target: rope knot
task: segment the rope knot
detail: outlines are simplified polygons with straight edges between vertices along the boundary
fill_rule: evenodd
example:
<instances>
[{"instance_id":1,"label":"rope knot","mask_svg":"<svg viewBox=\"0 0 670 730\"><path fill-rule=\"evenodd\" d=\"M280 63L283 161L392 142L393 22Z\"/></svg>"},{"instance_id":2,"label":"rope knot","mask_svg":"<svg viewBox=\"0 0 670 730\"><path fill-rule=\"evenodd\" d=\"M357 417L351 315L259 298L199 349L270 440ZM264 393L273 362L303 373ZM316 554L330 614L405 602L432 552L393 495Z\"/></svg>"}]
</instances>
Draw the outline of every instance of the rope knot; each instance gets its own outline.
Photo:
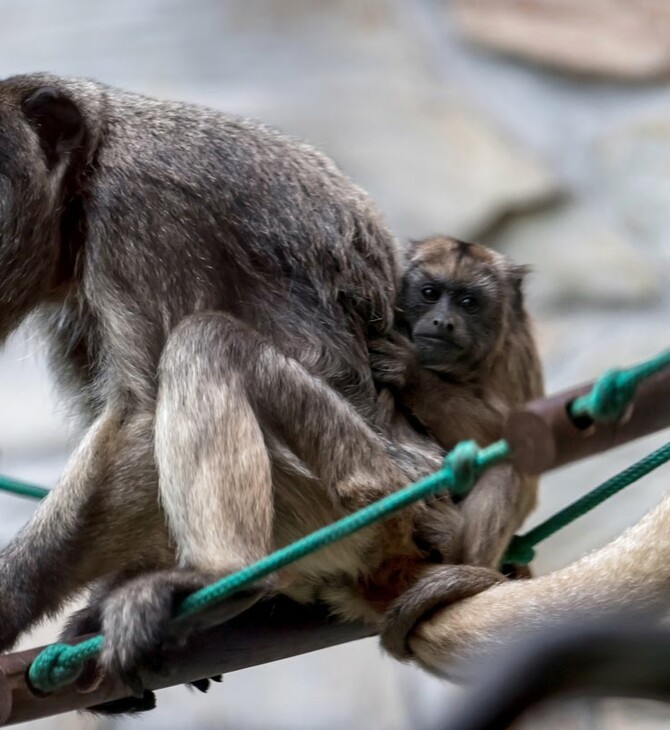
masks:
<instances>
[{"instance_id":1,"label":"rope knot","mask_svg":"<svg viewBox=\"0 0 670 730\"><path fill-rule=\"evenodd\" d=\"M29 668L28 677L32 687L39 691L46 693L73 682L79 677L83 669L84 663L79 657L73 655L73 647L65 644L55 644L47 647L34 659Z\"/></svg>"},{"instance_id":2,"label":"rope knot","mask_svg":"<svg viewBox=\"0 0 670 730\"><path fill-rule=\"evenodd\" d=\"M590 414L594 420L602 422L613 422L619 420L624 414L635 396L637 382L625 371L614 369L606 372L596 381L590 395Z\"/></svg>"},{"instance_id":3,"label":"rope knot","mask_svg":"<svg viewBox=\"0 0 670 730\"><path fill-rule=\"evenodd\" d=\"M451 472L453 476L453 483L450 489L451 493L458 496L466 496L479 478L480 470L477 458L480 453L480 449L474 440L459 442L444 458L444 468Z\"/></svg>"}]
</instances>

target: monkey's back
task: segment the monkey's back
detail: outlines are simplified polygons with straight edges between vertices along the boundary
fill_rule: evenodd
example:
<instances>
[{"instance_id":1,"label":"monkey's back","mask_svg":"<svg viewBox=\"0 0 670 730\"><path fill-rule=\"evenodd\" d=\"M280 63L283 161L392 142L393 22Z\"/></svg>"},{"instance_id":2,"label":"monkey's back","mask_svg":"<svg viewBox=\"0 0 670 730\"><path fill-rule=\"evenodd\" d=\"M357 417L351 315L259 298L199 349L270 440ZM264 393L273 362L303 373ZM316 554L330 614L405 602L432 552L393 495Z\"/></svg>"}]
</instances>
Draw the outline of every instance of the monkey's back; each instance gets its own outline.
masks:
<instances>
[{"instance_id":1,"label":"monkey's back","mask_svg":"<svg viewBox=\"0 0 670 730\"><path fill-rule=\"evenodd\" d=\"M68 225L83 234L74 272L81 278L86 301L67 302L59 316L60 327L69 330L63 339L72 340L72 330L89 329L94 322L97 335L90 336L88 361L113 373L104 382L116 381L115 373L143 397L149 397L160 353L168 333L189 313L220 309L234 314L268 337L282 351L294 357L366 408L374 396L365 354L367 331L383 331L391 325L397 278L396 245L367 196L320 153L261 124L197 106L148 98L84 80L65 80L43 74L6 80L3 85L23 86L52 85L67 91L85 113L88 153L76 174L77 220Z\"/></svg>"}]
</instances>

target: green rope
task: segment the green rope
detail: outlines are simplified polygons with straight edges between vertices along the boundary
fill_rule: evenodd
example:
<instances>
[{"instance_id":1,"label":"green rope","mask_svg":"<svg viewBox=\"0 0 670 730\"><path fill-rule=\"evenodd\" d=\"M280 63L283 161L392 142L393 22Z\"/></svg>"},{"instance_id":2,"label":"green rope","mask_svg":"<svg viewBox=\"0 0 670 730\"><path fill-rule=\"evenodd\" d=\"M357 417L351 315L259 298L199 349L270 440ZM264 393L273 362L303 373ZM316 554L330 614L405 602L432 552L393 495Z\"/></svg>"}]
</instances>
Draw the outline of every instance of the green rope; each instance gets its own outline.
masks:
<instances>
[{"instance_id":1,"label":"green rope","mask_svg":"<svg viewBox=\"0 0 670 730\"><path fill-rule=\"evenodd\" d=\"M613 422L619 420L633 401L637 387L642 381L670 367L670 349L638 365L623 369L614 369L606 372L598 379L589 393L574 400L570 407L570 414L574 417L587 416L597 422Z\"/></svg>"},{"instance_id":2,"label":"green rope","mask_svg":"<svg viewBox=\"0 0 670 730\"><path fill-rule=\"evenodd\" d=\"M48 489L10 478L2 476L0 479L0 490L35 499L42 499L51 491Z\"/></svg>"},{"instance_id":3,"label":"green rope","mask_svg":"<svg viewBox=\"0 0 670 730\"><path fill-rule=\"evenodd\" d=\"M534 546L585 514L618 492L670 460L670 443L668 443L609 479L573 503L557 513L522 536L515 536L511 541L503 561L518 564L529 564L535 556Z\"/></svg>"},{"instance_id":4,"label":"green rope","mask_svg":"<svg viewBox=\"0 0 670 730\"><path fill-rule=\"evenodd\" d=\"M181 602L177 609L175 619L181 619L202 611L250 584L313 552L377 522L404 508L417 500L434 495L448 488L459 494L467 493L485 469L508 458L510 450L506 441L499 441L481 450L473 441L460 442L446 457L441 470L319 530L269 555L249 566L193 593ZM82 671L85 662L96 657L105 639L99 635L73 646L57 644L45 648L31 664L28 675L32 686L43 692L49 692L74 681Z\"/></svg>"}]
</instances>

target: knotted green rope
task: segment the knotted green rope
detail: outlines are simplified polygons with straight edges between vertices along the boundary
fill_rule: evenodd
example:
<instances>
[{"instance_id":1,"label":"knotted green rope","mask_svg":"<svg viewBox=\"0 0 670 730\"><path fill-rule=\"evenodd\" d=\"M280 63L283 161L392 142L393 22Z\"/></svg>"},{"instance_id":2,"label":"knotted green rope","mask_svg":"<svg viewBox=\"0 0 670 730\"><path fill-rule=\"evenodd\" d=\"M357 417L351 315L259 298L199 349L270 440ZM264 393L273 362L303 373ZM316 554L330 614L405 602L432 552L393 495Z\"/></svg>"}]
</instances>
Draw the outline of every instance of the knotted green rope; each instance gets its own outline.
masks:
<instances>
[{"instance_id":1,"label":"knotted green rope","mask_svg":"<svg viewBox=\"0 0 670 730\"><path fill-rule=\"evenodd\" d=\"M668 443L609 479L578 500L557 513L522 536L515 536L510 543L503 562L519 564L529 564L535 556L534 546L588 512L627 486L633 483L670 460L670 443Z\"/></svg>"},{"instance_id":2,"label":"knotted green rope","mask_svg":"<svg viewBox=\"0 0 670 730\"><path fill-rule=\"evenodd\" d=\"M623 369L614 369L606 372L598 379L589 393L574 400L570 407L570 414L574 417L586 416L598 422L613 422L622 417L634 398L637 387L641 382L665 369L670 367L670 349L638 365Z\"/></svg>"},{"instance_id":3,"label":"knotted green rope","mask_svg":"<svg viewBox=\"0 0 670 730\"><path fill-rule=\"evenodd\" d=\"M175 620L192 615L209 607L258 580L320 549L385 518L420 499L432 496L447 489L459 494L466 494L485 469L506 459L509 455L509 447L505 441L499 441L481 450L474 442L461 442L446 456L441 470L319 530L271 554L249 566L193 593L181 602L175 614ZM44 649L31 664L28 675L32 686L41 692L48 692L75 681L83 669L85 662L98 656L103 643L103 636L99 635L73 646L56 644Z\"/></svg>"}]
</instances>

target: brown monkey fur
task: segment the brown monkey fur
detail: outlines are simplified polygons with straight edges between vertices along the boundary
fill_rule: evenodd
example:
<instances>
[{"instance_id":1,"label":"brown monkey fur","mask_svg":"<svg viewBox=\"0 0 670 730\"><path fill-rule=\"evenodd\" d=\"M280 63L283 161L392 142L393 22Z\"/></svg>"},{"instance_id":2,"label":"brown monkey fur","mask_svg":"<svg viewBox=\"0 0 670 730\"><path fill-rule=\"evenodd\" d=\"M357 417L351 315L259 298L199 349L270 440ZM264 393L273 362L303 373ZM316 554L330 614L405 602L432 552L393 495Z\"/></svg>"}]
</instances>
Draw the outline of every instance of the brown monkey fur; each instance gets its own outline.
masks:
<instances>
[{"instance_id":1,"label":"brown monkey fur","mask_svg":"<svg viewBox=\"0 0 670 730\"><path fill-rule=\"evenodd\" d=\"M19 634L85 587L92 587L89 605L72 618L65 635L102 630L107 638L100 664L133 682L132 669L160 647L176 598L438 467L441 451L434 441L408 430L406 440L388 438L372 426L378 406L366 345L391 327L399 277L395 244L368 198L318 152L255 122L190 105L147 98L88 81L37 74L0 81L0 338L5 339L29 314L47 338L54 375L85 432L58 484L25 527L0 554L0 650L11 646ZM258 587L257 594L280 589L301 600L323 600L343 615L379 620L381 611L358 595L359 579L382 565L385 556L420 553L413 540L415 528L438 536L439 510L418 504L396 520L372 528L304 560Z\"/></svg>"},{"instance_id":2,"label":"brown monkey fur","mask_svg":"<svg viewBox=\"0 0 670 730\"><path fill-rule=\"evenodd\" d=\"M388 339L371 344L373 364L378 379L389 386L379 396L387 411L379 410L391 430L400 429L395 438L399 439L407 424L396 413L406 409L448 450L459 441L472 438L483 447L501 438L504 421L513 408L543 395L541 366L523 301L522 284L526 271L485 246L444 237L434 237L411 244L399 296L398 332ZM537 479L521 475L509 464L501 464L487 471L459 506L463 529L456 547L463 553L452 557L454 562L496 569L513 534L536 503ZM402 658L405 650L401 627L408 629L432 606L439 605L441 589L450 601L460 596L452 583L458 574L437 567L426 572L391 607L387 617L391 628L384 636L384 644L391 653ZM475 582L467 584L464 594L477 592Z\"/></svg>"}]
</instances>

